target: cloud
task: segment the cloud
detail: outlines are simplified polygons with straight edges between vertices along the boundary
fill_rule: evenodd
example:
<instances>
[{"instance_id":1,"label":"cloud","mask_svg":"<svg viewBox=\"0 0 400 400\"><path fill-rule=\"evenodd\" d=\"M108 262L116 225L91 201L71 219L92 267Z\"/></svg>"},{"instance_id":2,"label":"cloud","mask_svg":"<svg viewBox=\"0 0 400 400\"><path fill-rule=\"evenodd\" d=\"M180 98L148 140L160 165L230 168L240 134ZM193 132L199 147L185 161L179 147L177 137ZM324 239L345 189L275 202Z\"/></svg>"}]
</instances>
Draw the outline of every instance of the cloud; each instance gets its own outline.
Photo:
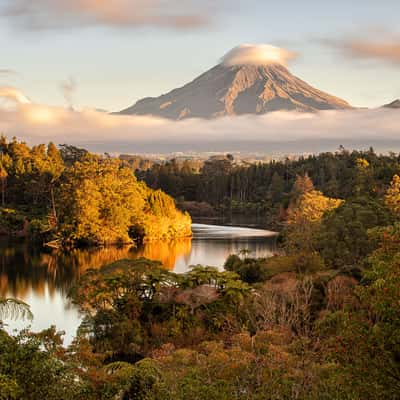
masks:
<instances>
[{"instance_id":1,"label":"cloud","mask_svg":"<svg viewBox=\"0 0 400 400\"><path fill-rule=\"evenodd\" d=\"M297 54L284 49L267 44L242 44L229 51L222 59L222 63L228 66L249 64L254 65L277 64L287 65L289 61L297 57Z\"/></svg>"},{"instance_id":2,"label":"cloud","mask_svg":"<svg viewBox=\"0 0 400 400\"><path fill-rule=\"evenodd\" d=\"M0 97L11 98L15 102L12 108L0 108L0 131L10 137L15 136L32 144L53 141L57 143L68 143L85 147L93 151L132 152L211 151L249 151L269 154L274 151L297 153L303 151L335 150L340 144L356 147L368 147L372 145L382 150L400 150L400 111L391 109L364 109L340 111L325 111L318 113L276 112L258 116L252 115L233 117L225 117L212 120L189 119L180 121L173 121L147 116L132 116L112 115L88 109L79 111L58 107L51 107L30 102L23 94L10 88L0 88Z\"/></svg>"},{"instance_id":3,"label":"cloud","mask_svg":"<svg viewBox=\"0 0 400 400\"><path fill-rule=\"evenodd\" d=\"M11 87L0 87L0 100L11 102L15 104L28 104L31 102L30 101L22 92L15 88Z\"/></svg>"},{"instance_id":4,"label":"cloud","mask_svg":"<svg viewBox=\"0 0 400 400\"><path fill-rule=\"evenodd\" d=\"M380 29L367 31L362 37L358 36L351 36L336 40L325 40L324 42L329 45L333 46L340 50L348 57L353 58L373 60L398 65L400 64L400 34L385 31L385 30Z\"/></svg>"},{"instance_id":5,"label":"cloud","mask_svg":"<svg viewBox=\"0 0 400 400\"><path fill-rule=\"evenodd\" d=\"M1 76L5 76L7 77L17 75L17 72L11 69L8 69L0 68L0 78Z\"/></svg>"},{"instance_id":6,"label":"cloud","mask_svg":"<svg viewBox=\"0 0 400 400\"><path fill-rule=\"evenodd\" d=\"M77 88L77 85L75 80L72 76L65 81L60 83L60 88L66 101L70 108L73 108L73 96Z\"/></svg>"},{"instance_id":7,"label":"cloud","mask_svg":"<svg viewBox=\"0 0 400 400\"><path fill-rule=\"evenodd\" d=\"M74 28L88 26L134 27L141 26L152 26L185 29L201 26L209 22L215 10L215 5L222 1L203 0L199 3L195 0L72 0L5 0L4 5L0 7L1 16L12 17L12 21L26 29Z\"/></svg>"},{"instance_id":8,"label":"cloud","mask_svg":"<svg viewBox=\"0 0 400 400\"><path fill-rule=\"evenodd\" d=\"M361 58L372 59L384 61L397 64L400 64L400 37L399 40L395 41L384 42L380 41L373 42L358 40L354 40L344 43L344 50L351 55Z\"/></svg>"}]
</instances>

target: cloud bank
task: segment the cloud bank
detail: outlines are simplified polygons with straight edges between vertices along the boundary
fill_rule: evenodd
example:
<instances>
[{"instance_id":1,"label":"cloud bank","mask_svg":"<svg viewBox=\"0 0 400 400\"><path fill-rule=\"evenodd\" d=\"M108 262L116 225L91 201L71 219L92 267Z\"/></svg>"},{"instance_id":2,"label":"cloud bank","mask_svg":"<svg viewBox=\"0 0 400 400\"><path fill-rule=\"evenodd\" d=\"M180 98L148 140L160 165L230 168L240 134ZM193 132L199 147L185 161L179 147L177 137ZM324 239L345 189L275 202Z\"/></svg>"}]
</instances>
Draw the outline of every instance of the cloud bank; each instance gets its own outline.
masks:
<instances>
[{"instance_id":1,"label":"cloud bank","mask_svg":"<svg viewBox=\"0 0 400 400\"><path fill-rule=\"evenodd\" d=\"M272 151L291 152L308 151L335 150L340 144L358 147L366 147L373 145L383 151L391 150L400 152L400 111L391 109L365 109L341 111L326 111L318 113L276 112L258 116L252 115L233 117L225 117L213 120L190 119L179 121L166 120L147 116L130 116L112 115L88 109L79 111L57 107L51 107L30 102L26 96L12 88L0 88L0 97L14 102L12 108L0 107L0 132L4 132L8 137L16 136L32 144L54 141L56 143L67 143L86 147L93 151L131 152L214 151L238 150L268 153Z\"/></svg>"},{"instance_id":2,"label":"cloud bank","mask_svg":"<svg viewBox=\"0 0 400 400\"><path fill-rule=\"evenodd\" d=\"M289 51L285 49L266 44L242 44L232 49L222 58L221 62L227 66L242 65L259 65L276 64L287 65L289 61L297 57L296 53Z\"/></svg>"},{"instance_id":3,"label":"cloud bank","mask_svg":"<svg viewBox=\"0 0 400 400\"><path fill-rule=\"evenodd\" d=\"M4 0L4 5L0 7L0 14L7 17L12 17L12 21L25 29L40 29L73 28L87 26L134 27L141 26L152 26L184 29L197 27L208 23L215 9L215 3L211 0L203 0L199 3L195 0L62 0Z\"/></svg>"}]
</instances>

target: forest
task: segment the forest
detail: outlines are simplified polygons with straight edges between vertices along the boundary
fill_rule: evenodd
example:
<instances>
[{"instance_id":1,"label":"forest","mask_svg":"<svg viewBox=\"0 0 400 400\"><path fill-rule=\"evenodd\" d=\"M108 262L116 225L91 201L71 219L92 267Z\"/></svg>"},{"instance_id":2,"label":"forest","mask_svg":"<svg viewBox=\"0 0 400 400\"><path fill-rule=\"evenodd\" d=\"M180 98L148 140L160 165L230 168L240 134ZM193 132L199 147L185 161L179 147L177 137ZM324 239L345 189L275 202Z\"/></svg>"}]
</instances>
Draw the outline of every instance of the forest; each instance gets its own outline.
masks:
<instances>
[{"instance_id":1,"label":"forest","mask_svg":"<svg viewBox=\"0 0 400 400\"><path fill-rule=\"evenodd\" d=\"M184 180L182 170L164 175L157 185L176 197L182 196L191 201L205 201L215 207L231 206L234 200L253 204L265 211L269 203L279 215L280 233L280 251L268 258L254 258L244 250L228 257L222 271L210 266L196 265L183 275L168 271L160 263L145 259L131 260L123 259L86 272L70 293L71 300L81 309L84 319L72 344L64 348L61 334L54 326L38 334L26 330L14 336L0 329L0 399L54 399L229 400L300 399L355 400L400 399L400 170L397 155L379 156L372 152L349 152L342 150L335 154L326 154L284 163L274 163L207 172L207 163L197 173L186 171ZM108 197L109 171L124 183L114 191L138 199L134 207L141 210L161 202L157 193L132 178L131 169L112 160L69 161L63 151L59 152L64 166L62 185L54 187L54 198L70 193L73 198L59 197L73 210L82 195L74 185L82 186L82 180L73 179L103 167L107 170L99 193ZM29 318L29 306L14 299L0 299L0 319L13 315L17 318ZM67 212L57 208L57 215L66 232L79 236L79 220L62 215ZM51 210L51 179L40 183L47 193L46 214ZM10 203L17 188L11 178L5 195ZM166 188L164 178L181 179L182 184ZM173 199L164 196L163 206L173 209ZM146 181L156 175L154 165L147 173ZM163 215L156 206L152 212L153 219ZM111 214L105 218L110 224L120 220ZM189 187L196 188L196 197L189 197ZM27 190L27 201L34 202L35 196ZM142 205L142 190L147 190L146 203ZM94 194L84 200L86 205L96 198ZM91 193L92 187L86 186L84 194ZM240 176L237 186L230 186ZM92 235L97 231L87 226ZM232 160L222 160L227 166ZM44 150L40 154L53 153Z\"/></svg>"},{"instance_id":2,"label":"forest","mask_svg":"<svg viewBox=\"0 0 400 400\"><path fill-rule=\"evenodd\" d=\"M30 147L14 139L10 142L3 136L0 140L0 173L1 187L0 234L17 237L28 237L34 241L48 244L57 247L89 246L111 244L124 244L142 240L168 239L191 235L191 221L190 216L177 210L173 199L161 191L148 188L144 183L138 181L131 169L125 166L121 160L91 154L85 150L63 144L59 149L52 143Z\"/></svg>"},{"instance_id":3,"label":"forest","mask_svg":"<svg viewBox=\"0 0 400 400\"><path fill-rule=\"evenodd\" d=\"M279 229L284 223L287 209L292 197L292 189L297 176L308 175L317 189L329 197L345 199L355 196L360 189L358 160L365 160L368 164L367 176L361 178L370 180L367 194L373 197L381 195L389 184L394 174L399 173L400 167L400 155L393 153L385 155L376 154L372 148L366 151L350 151L340 147L335 153L330 152L293 159L286 158L282 161L273 161L266 163L239 164L235 162L234 157L228 153L225 157L210 158L201 165L195 160L186 160L182 162L173 159L164 163L151 165L138 162L130 162L140 180L144 180L150 187L161 189L175 198L181 208L189 210L193 216L213 215L218 216L236 214L256 215L264 221L264 227Z\"/></svg>"}]
</instances>

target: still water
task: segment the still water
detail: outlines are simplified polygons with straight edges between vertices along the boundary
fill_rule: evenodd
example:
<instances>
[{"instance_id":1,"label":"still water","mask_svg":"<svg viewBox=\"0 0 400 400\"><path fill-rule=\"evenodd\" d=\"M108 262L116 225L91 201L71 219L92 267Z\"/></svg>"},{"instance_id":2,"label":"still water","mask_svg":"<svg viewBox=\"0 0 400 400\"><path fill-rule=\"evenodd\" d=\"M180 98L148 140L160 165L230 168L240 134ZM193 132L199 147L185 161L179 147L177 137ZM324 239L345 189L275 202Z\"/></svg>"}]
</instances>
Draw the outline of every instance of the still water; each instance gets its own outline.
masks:
<instances>
[{"instance_id":1,"label":"still water","mask_svg":"<svg viewBox=\"0 0 400 400\"><path fill-rule=\"evenodd\" d=\"M67 295L70 289L88 268L98 268L104 265L123 258L135 259L141 257L161 261L167 269L180 273L187 271L191 265L208 265L222 268L225 260L230 254L236 254L243 249L249 250L252 257L267 257L275 251L275 233L266 230L201 224L193 224L193 237L167 242L150 242L140 248L128 247L118 248L114 247L80 250L75 250L65 253L32 248L25 243L0 242L0 297L15 297L30 304L34 317L33 322L5 321L8 330L19 329L29 325L35 332L53 325L65 332L65 344L70 343L80 323L79 311L68 300Z\"/></svg>"}]
</instances>

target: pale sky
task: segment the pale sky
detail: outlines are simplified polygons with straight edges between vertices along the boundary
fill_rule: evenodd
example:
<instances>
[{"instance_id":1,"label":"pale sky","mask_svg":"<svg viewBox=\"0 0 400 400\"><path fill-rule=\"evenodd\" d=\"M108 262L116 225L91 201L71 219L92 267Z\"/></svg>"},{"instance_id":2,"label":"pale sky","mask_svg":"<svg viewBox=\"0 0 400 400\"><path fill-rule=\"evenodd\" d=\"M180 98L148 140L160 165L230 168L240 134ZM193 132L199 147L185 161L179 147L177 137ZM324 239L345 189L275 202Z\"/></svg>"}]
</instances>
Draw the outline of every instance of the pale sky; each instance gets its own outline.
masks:
<instances>
[{"instance_id":1,"label":"pale sky","mask_svg":"<svg viewBox=\"0 0 400 400\"><path fill-rule=\"evenodd\" d=\"M304 0L269 1L265 0L205 0L200 2L192 0L0 0L0 86L15 86L36 103L61 106L66 104L61 86L72 77L71 93L73 106L79 108L88 107L114 111L126 108L142 97L159 95L186 83L216 64L230 49L242 43L263 43L282 47L300 55L288 65L294 74L320 89L344 99L356 106L376 107L400 97L400 0L338 0L334 1Z\"/></svg>"}]
</instances>

